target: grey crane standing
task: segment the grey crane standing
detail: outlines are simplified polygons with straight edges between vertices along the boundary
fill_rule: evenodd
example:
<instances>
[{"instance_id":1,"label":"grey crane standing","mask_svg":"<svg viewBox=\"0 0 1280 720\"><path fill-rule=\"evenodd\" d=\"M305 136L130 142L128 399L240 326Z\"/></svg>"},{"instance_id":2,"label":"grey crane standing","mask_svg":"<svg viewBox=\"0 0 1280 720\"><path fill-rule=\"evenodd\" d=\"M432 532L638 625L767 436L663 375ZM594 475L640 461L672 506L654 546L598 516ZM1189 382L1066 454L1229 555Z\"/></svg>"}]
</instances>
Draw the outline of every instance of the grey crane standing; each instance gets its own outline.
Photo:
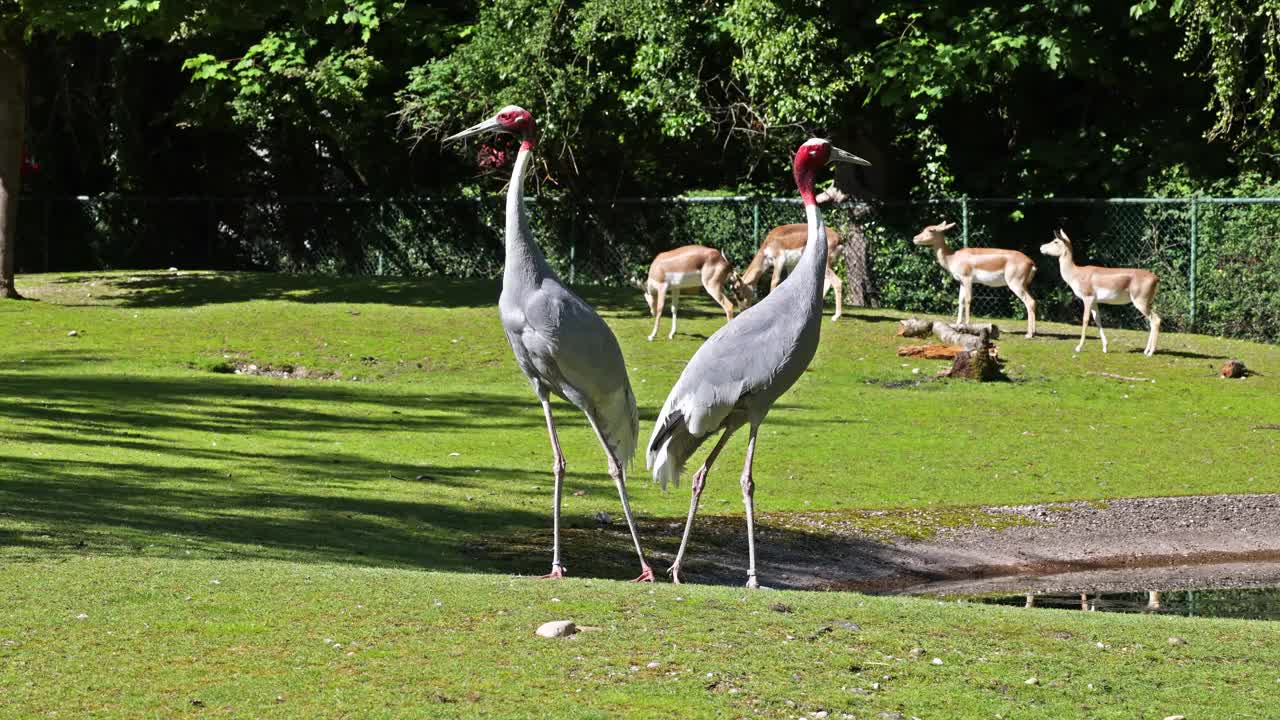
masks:
<instances>
[{"instance_id":1,"label":"grey crane standing","mask_svg":"<svg viewBox=\"0 0 1280 720\"><path fill-rule=\"evenodd\" d=\"M614 480L642 568L638 581L653 581L653 572L644 557L626 493L625 470L637 447L638 412L620 348L612 331L588 304L561 283L532 237L524 201L523 181L537 140L537 126L530 112L515 106L506 106L492 118L446 139L446 143L487 132L511 134L521 139L507 195L504 274L499 306L501 321L520 369L524 372L542 406L554 456L553 527L553 555L550 579L565 575L560 552L560 516L565 464L550 403L552 393L582 409L606 453L610 477Z\"/></svg>"},{"instance_id":2,"label":"grey crane standing","mask_svg":"<svg viewBox=\"0 0 1280 720\"><path fill-rule=\"evenodd\" d=\"M747 587L759 587L756 575L752 466L758 430L775 400L794 384L812 360L818 345L822 314L823 283L828 253L825 225L815 200L814 184L817 171L830 161L869 165L867 161L835 147L823 139L810 139L800 146L793 161L794 176L808 217L808 236L803 254L792 274L762 302L746 310L711 336L693 356L665 401L648 446L647 465L663 486L678 479L689 457L714 433L723 429L723 433L692 480L690 506L679 551L670 571L673 581L679 583L679 571L707 473L732 434L744 424L749 425L749 438L741 480L747 526L749 559Z\"/></svg>"}]
</instances>

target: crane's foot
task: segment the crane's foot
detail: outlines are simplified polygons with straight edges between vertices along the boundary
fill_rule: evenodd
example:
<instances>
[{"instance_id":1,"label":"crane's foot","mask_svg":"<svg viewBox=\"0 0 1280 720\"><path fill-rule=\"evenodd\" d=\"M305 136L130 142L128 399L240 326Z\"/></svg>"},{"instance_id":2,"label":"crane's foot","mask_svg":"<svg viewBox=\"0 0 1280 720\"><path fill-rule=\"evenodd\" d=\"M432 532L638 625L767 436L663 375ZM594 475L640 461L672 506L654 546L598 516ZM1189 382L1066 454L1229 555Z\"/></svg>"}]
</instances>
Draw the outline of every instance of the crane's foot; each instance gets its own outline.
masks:
<instances>
[{"instance_id":1,"label":"crane's foot","mask_svg":"<svg viewBox=\"0 0 1280 720\"><path fill-rule=\"evenodd\" d=\"M551 572L540 577L540 579L559 579L565 577L565 569L563 565L557 564L553 564Z\"/></svg>"},{"instance_id":2,"label":"crane's foot","mask_svg":"<svg viewBox=\"0 0 1280 720\"><path fill-rule=\"evenodd\" d=\"M655 582L655 577L651 567L646 564L644 564L642 574L631 582L638 583L646 582L651 583Z\"/></svg>"},{"instance_id":3,"label":"crane's foot","mask_svg":"<svg viewBox=\"0 0 1280 720\"><path fill-rule=\"evenodd\" d=\"M759 589L760 586L755 574L754 573L750 573L747 580L746 585L747 588L755 589Z\"/></svg>"},{"instance_id":4,"label":"crane's foot","mask_svg":"<svg viewBox=\"0 0 1280 720\"><path fill-rule=\"evenodd\" d=\"M680 581L679 574L680 568L678 564L674 564L669 568L668 573L671 578L672 582L677 585L681 584L681 579Z\"/></svg>"}]
</instances>

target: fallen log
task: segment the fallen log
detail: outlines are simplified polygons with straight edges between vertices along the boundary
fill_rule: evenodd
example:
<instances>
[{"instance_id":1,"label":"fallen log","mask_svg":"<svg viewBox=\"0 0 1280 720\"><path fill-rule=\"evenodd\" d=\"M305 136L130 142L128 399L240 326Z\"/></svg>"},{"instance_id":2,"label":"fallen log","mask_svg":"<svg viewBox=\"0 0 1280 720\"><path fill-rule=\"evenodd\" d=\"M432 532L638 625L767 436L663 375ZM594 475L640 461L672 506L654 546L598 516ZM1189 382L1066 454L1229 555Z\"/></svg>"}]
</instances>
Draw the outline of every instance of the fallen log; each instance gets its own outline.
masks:
<instances>
[{"instance_id":1,"label":"fallen log","mask_svg":"<svg viewBox=\"0 0 1280 720\"><path fill-rule=\"evenodd\" d=\"M897 356L935 360L953 360L960 353L965 351L963 347L952 345L914 345L898 347Z\"/></svg>"},{"instance_id":2,"label":"fallen log","mask_svg":"<svg viewBox=\"0 0 1280 720\"><path fill-rule=\"evenodd\" d=\"M897 335L908 337L925 337L931 334L935 335L946 344L959 346L971 350L981 346L984 337L990 340L998 339L1000 332L998 327L992 324L965 324L923 320L912 318L901 321Z\"/></svg>"}]
</instances>

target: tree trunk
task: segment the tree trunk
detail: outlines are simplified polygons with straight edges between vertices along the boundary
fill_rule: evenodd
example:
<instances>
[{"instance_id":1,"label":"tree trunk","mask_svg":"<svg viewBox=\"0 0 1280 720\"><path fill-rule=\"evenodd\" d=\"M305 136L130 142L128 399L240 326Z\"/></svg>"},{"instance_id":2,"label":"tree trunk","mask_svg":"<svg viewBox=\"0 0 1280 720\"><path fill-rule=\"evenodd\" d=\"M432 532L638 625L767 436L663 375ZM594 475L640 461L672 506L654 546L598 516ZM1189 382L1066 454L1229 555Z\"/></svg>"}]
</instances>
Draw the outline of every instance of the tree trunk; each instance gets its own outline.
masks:
<instances>
[{"instance_id":1,"label":"tree trunk","mask_svg":"<svg viewBox=\"0 0 1280 720\"><path fill-rule=\"evenodd\" d=\"M856 221L849 226L845 242L842 246L846 272L845 298L848 303L857 307L869 307L870 291L870 282L868 270L866 237L862 224Z\"/></svg>"},{"instance_id":2,"label":"tree trunk","mask_svg":"<svg viewBox=\"0 0 1280 720\"><path fill-rule=\"evenodd\" d=\"M25 131L26 67L25 48L20 34L7 28L8 32L0 31L0 298L20 298L14 283L16 251L16 228L21 178L22 153Z\"/></svg>"}]
</instances>

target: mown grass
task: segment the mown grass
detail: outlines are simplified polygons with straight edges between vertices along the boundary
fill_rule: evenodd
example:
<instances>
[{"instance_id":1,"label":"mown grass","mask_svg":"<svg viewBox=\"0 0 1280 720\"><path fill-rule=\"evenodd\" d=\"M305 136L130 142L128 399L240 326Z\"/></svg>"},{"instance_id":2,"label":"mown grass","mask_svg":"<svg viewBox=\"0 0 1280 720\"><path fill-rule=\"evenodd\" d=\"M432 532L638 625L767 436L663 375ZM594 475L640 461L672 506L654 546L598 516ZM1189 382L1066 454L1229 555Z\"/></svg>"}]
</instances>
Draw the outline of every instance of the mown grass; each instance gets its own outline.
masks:
<instances>
[{"instance_id":1,"label":"mown grass","mask_svg":"<svg viewBox=\"0 0 1280 720\"><path fill-rule=\"evenodd\" d=\"M0 717L453 718L640 718L809 717L823 710L833 717L1003 718L1272 718L1280 687L1280 632L1273 623L1042 611L829 593L759 592L708 586L636 586L610 581L568 580L555 583L505 577L252 560L233 562L70 557L62 561L7 564L0 572L7 595L0 627ZM571 639L536 638L534 628L551 619L572 619L587 629Z\"/></svg>"},{"instance_id":2,"label":"mown grass","mask_svg":"<svg viewBox=\"0 0 1280 720\"><path fill-rule=\"evenodd\" d=\"M539 410L511 359L495 315L496 284L429 280L364 280L211 273L115 273L29 276L18 287L38 302L0 302L0 580L7 593L0 605L0 713L125 716L195 714L253 717L506 716L800 715L800 709L895 708L921 717L1022 716L1036 706L1051 716L1131 717L1181 712L1177 699L1245 718L1260 692L1275 697L1274 640L1270 626L1057 615L839 595L754 594L704 587L638 589L600 581L545 585L507 579L509 573L545 572L549 552L550 456ZM770 415L756 460L757 497L766 541L821 549L826 537L796 514L826 510L871 531L929 532L921 524L983 521L975 505L1135 496L1280 490L1276 424L1280 422L1280 349L1191 335L1166 335L1156 358L1141 357L1144 334L1114 330L1110 355L1093 342L1073 355L1074 328L1044 323L1045 338L1002 340L1013 384L929 381L937 363L899 361L892 313L860 311L826 327L814 366ZM568 468L566 561L575 576L631 577L635 568L624 534L596 526L596 511L619 515L602 456L579 414L558 404ZM623 343L647 436L656 410L697 343L721 324L705 302L687 303L676 341L648 343L644 302L635 292L587 289ZM662 493L643 478L642 461L632 468L631 495L648 549L673 550L688 491ZM744 439L736 438L707 486L702 529L741 524L737 477ZM533 643L532 626L559 613L610 629L559 645ZM871 683L846 667L873 662L897 679L871 701L840 689ZM861 634L789 641L830 616L865 624ZM312 379L283 379L216 372L246 364L307 370ZM348 659L315 639L344 635L378 647ZM1216 379L1216 366L1236 356L1263 374L1238 381ZM897 659L918 644L946 660L941 667ZM728 673L741 692L706 688L705 672ZM1161 644L1172 628L1196 641L1175 651ZM679 664L678 678L644 668L649 659ZM708 535L695 532L690 573ZM777 600L799 608L791 615L767 610ZM1018 675L1035 671L1043 683L1029 689ZM1093 635L1124 652L1098 653ZM1058 626L1089 642L1056 640ZM1153 379L1134 383L1098 373Z\"/></svg>"}]
</instances>

